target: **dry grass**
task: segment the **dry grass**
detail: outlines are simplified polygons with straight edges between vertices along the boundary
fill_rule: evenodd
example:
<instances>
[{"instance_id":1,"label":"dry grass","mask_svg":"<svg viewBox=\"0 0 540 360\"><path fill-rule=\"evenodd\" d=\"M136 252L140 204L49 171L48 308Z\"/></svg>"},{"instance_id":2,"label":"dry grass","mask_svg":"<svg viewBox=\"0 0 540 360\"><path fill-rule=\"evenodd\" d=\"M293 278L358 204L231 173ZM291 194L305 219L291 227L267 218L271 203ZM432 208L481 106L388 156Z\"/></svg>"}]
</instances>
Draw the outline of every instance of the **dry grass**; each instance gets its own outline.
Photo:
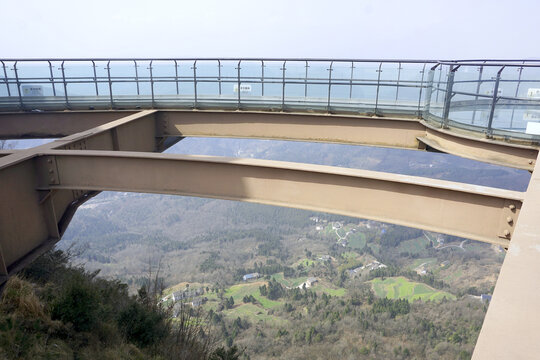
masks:
<instances>
[{"instance_id":1,"label":"dry grass","mask_svg":"<svg viewBox=\"0 0 540 360\"><path fill-rule=\"evenodd\" d=\"M2 295L1 302L1 308L7 312L14 315L18 315L24 318L36 319L38 318L43 319L47 318L43 305L38 297L35 293L34 285L17 276L14 276L8 280Z\"/></svg>"}]
</instances>

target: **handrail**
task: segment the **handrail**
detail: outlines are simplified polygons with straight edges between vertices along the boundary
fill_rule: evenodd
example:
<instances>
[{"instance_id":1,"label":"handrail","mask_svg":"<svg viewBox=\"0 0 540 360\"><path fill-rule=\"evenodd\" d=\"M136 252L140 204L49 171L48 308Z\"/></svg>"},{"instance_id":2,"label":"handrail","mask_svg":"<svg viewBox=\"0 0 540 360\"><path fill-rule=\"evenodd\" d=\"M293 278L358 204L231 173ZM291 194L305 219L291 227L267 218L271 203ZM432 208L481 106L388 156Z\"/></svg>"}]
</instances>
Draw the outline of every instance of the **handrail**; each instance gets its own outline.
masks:
<instances>
[{"instance_id":1,"label":"handrail","mask_svg":"<svg viewBox=\"0 0 540 360\"><path fill-rule=\"evenodd\" d=\"M500 136L504 138L540 142L540 132L531 123L540 123L540 87L535 88L540 81L540 60L502 60L496 59L470 60L339 59L258 58L81 58L73 59L0 59L3 75L0 70L0 111L31 110L147 108L224 108L293 111L298 110L357 113L383 116L387 114L414 115L436 123L445 128L462 127L485 133L486 137ZM192 75L179 71L187 63L191 63ZM145 61L150 72L139 73L138 66ZM108 84L109 94L100 94L100 84ZM105 64L106 74L98 74L96 67ZM62 77L54 76L53 66L58 66ZM57 85L63 86L64 94L57 94ZM232 93L227 88L231 83L238 88ZM231 72L228 64L236 64L236 73ZM174 67L174 71L158 71L163 67ZM203 69L216 67L217 71L208 72ZM303 64L304 70L299 70L295 63ZM509 69L517 69L518 75L513 75ZM13 93L13 87L17 88L17 97ZM110 71L114 63L114 76ZM532 71L538 68L538 76ZM191 88L180 84L192 84ZM159 83L159 92L154 91ZM14 72L7 72L10 66Z\"/></svg>"}]
</instances>

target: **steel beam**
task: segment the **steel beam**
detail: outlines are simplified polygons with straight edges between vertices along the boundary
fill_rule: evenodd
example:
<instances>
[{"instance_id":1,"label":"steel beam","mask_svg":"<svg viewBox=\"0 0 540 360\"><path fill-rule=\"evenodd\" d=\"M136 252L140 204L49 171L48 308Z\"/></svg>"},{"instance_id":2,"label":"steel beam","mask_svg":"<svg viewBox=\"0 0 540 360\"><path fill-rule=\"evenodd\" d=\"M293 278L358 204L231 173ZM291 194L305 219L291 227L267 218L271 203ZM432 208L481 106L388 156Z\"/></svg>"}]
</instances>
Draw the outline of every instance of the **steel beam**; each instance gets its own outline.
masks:
<instances>
[{"instance_id":1,"label":"steel beam","mask_svg":"<svg viewBox=\"0 0 540 360\"><path fill-rule=\"evenodd\" d=\"M78 133L78 137L82 139L88 135L87 129L98 129L121 116L150 116L154 116L155 126L155 135L159 140L156 151L163 151L162 145L169 146L184 137L221 137L252 138L352 144L412 149L431 149L475 160L532 171L538 154L538 147L488 139L473 132L455 129L451 131L437 128L427 122L414 118L373 117L354 115L343 115L308 113L284 113L244 111L186 110L148 110L152 113L142 112L137 113L109 111L103 112L96 111L88 112L80 111L52 113L22 113L0 114L0 138L20 138L64 136ZM128 150L120 144L115 149L116 130L109 130L110 144L98 148L105 150ZM140 138L142 134L132 133L132 138ZM131 150L142 151L138 146L131 146ZM91 149L96 147L79 147L81 149ZM116 123L111 123L113 128Z\"/></svg>"},{"instance_id":2,"label":"steel beam","mask_svg":"<svg viewBox=\"0 0 540 360\"><path fill-rule=\"evenodd\" d=\"M137 111L64 111L62 112L24 112L4 113L0 112L0 139L20 139L43 138L53 138L66 136L96 127L132 114L137 113Z\"/></svg>"},{"instance_id":3,"label":"steel beam","mask_svg":"<svg viewBox=\"0 0 540 360\"><path fill-rule=\"evenodd\" d=\"M0 280L23 267L60 239L77 207L98 192L75 189L56 189L38 190L38 184L45 179L38 178L44 176L48 182L58 184L60 180L55 157L50 156L46 157L40 156L37 162L37 155L56 149L60 151L89 149L98 150L150 151L163 150L177 139L172 138L168 141L163 141L156 133L155 111L143 111L105 124L31 149L20 150L0 156L0 232Z\"/></svg>"},{"instance_id":4,"label":"steel beam","mask_svg":"<svg viewBox=\"0 0 540 360\"><path fill-rule=\"evenodd\" d=\"M535 167L538 150L536 147L514 144L488 139L484 137L475 136L471 133L459 132L453 129L452 131L436 128L426 122L422 122L426 127L426 134L417 139L428 148L466 158L498 165L532 171Z\"/></svg>"},{"instance_id":5,"label":"steel beam","mask_svg":"<svg viewBox=\"0 0 540 360\"><path fill-rule=\"evenodd\" d=\"M418 149L419 143L416 137L425 134L425 128L415 118L377 118L362 116L303 113L283 113L243 111L172 111L160 111L157 115L157 120L163 124L163 136L210 137L226 137L270 139L372 145L388 147Z\"/></svg>"},{"instance_id":6,"label":"steel beam","mask_svg":"<svg viewBox=\"0 0 540 360\"><path fill-rule=\"evenodd\" d=\"M43 172L38 178L42 180L38 187L41 191L74 189L123 191L172 194L238 200L328 212L382 221L460 236L501 245L507 247L520 210L523 193L518 192L433 179L353 169L263 160L224 158L219 157L103 151L57 151L51 150L37 160L43 164L52 157L58 171L59 181L51 181Z\"/></svg>"}]
</instances>

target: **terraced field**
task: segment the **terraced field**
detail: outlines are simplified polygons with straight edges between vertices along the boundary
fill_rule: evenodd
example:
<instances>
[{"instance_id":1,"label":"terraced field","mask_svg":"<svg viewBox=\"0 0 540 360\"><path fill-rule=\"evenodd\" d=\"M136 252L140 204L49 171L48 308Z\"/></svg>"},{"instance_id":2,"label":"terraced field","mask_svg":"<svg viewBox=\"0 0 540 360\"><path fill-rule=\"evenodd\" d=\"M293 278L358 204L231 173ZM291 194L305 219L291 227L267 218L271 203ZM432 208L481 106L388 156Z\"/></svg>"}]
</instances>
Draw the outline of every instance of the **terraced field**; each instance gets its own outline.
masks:
<instances>
[{"instance_id":1,"label":"terraced field","mask_svg":"<svg viewBox=\"0 0 540 360\"><path fill-rule=\"evenodd\" d=\"M409 280L404 277L392 277L384 279L375 279L370 281L377 297L384 297L392 299L397 299L399 298L411 301L418 299L425 301L429 300L432 301L439 301L446 297L446 299L456 300L455 296L447 292L435 289L425 284L414 282Z\"/></svg>"}]
</instances>

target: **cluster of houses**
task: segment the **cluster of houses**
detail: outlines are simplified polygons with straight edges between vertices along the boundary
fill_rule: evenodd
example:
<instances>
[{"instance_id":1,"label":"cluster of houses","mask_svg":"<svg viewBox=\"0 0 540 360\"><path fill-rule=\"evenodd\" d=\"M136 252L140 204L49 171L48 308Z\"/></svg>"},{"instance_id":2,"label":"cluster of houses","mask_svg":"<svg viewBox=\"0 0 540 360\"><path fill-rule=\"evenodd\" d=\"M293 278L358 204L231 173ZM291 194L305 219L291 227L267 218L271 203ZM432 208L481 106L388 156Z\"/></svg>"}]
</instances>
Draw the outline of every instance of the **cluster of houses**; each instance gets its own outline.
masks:
<instances>
[{"instance_id":1,"label":"cluster of houses","mask_svg":"<svg viewBox=\"0 0 540 360\"><path fill-rule=\"evenodd\" d=\"M298 288L303 289L305 286L305 288L309 288L315 284L317 281L318 283L318 279L314 277L310 277L303 283L298 286Z\"/></svg>"},{"instance_id":2,"label":"cluster of houses","mask_svg":"<svg viewBox=\"0 0 540 360\"><path fill-rule=\"evenodd\" d=\"M243 277L243 281L253 280L259 278L260 276L260 274L258 273L251 273L249 274L245 274Z\"/></svg>"},{"instance_id":3,"label":"cluster of houses","mask_svg":"<svg viewBox=\"0 0 540 360\"><path fill-rule=\"evenodd\" d=\"M349 276L353 276L359 273L364 270L372 271L380 268L384 268L388 267L384 264L383 264L376 260L375 260L370 263L360 267L350 270L347 271L349 275Z\"/></svg>"},{"instance_id":4,"label":"cluster of houses","mask_svg":"<svg viewBox=\"0 0 540 360\"><path fill-rule=\"evenodd\" d=\"M205 297L203 298L199 297L204 294L204 288L201 287L196 289L189 289L189 288L172 293L172 299L174 303L191 299L190 306L197 307L209 300Z\"/></svg>"}]
</instances>

